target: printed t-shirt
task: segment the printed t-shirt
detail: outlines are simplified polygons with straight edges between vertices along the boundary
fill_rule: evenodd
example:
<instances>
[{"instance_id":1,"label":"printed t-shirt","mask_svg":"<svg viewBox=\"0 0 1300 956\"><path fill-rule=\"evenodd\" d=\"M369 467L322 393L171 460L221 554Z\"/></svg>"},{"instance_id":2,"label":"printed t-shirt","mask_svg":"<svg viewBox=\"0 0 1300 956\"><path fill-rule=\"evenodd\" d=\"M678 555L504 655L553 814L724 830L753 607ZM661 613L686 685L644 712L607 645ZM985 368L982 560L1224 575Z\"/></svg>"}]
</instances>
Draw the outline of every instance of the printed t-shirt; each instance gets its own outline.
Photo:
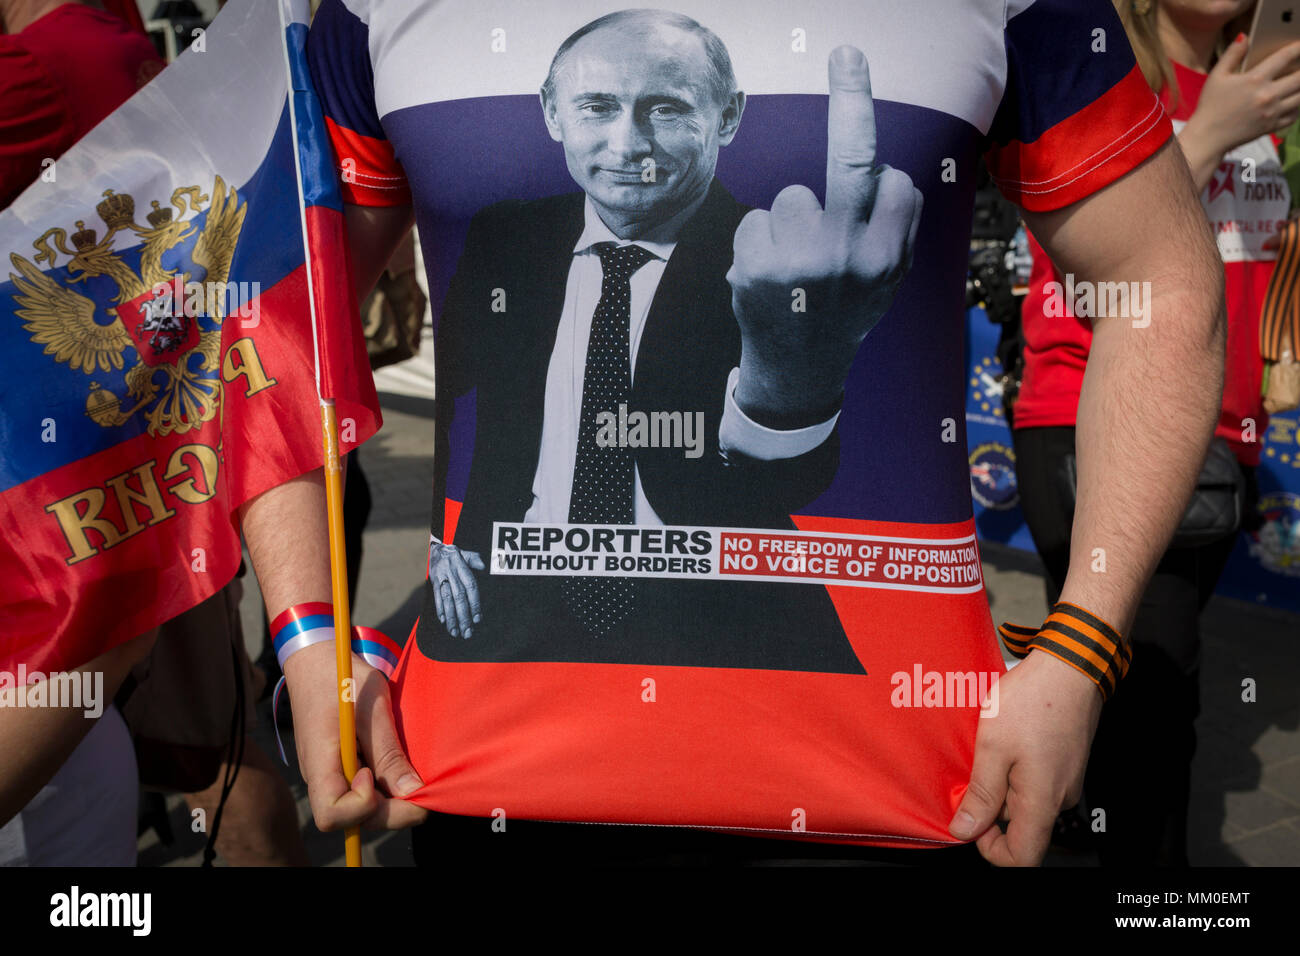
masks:
<instances>
[{"instance_id":1,"label":"printed t-shirt","mask_svg":"<svg viewBox=\"0 0 1300 956\"><path fill-rule=\"evenodd\" d=\"M1253 435L1262 436L1268 421L1261 398L1263 364L1259 347L1259 321L1277 251L1262 249L1262 244L1289 215L1290 195L1273 138L1268 134L1226 152L1200 197L1224 262L1227 329L1224 394L1216 434L1224 438L1244 464L1258 465L1262 443L1242 440L1248 418L1254 421ZM1033 264L1029 290L1022 305L1025 367L1014 418L1016 428L1073 426L1092 334L1090 318L1076 317L1067 297L1049 303L1053 293L1061 297L1065 280L1031 236ZM1181 95L1172 115L1175 131L1180 131L1194 111L1208 75L1174 64ZM1168 105L1171 92L1166 88L1161 99ZM1062 288L1047 288L1054 281Z\"/></svg>"},{"instance_id":2,"label":"printed t-shirt","mask_svg":"<svg viewBox=\"0 0 1300 956\"><path fill-rule=\"evenodd\" d=\"M702 827L824 841L909 846L952 844L946 827L968 780L982 692L1003 671L981 578L964 448L963 298L977 159L984 153L1004 195L1028 209L1049 210L1080 200L1143 162L1170 137L1169 121L1139 72L1110 4L1055 0L897 4L856 0L674 3L670 9L712 30L714 77L724 51L747 98L736 136L718 152L715 178L677 232L639 239L647 264L596 306L591 257L617 241L579 181L605 202L610 189L671 184L684 167L679 96L637 85L656 70L629 41L626 77L608 55L590 73L591 45L578 40L560 64L558 90L595 85L551 100L587 118L549 133L539 96L553 58L568 36L615 8L603 2L409 4L324 0L310 31L307 56L334 144L346 201L374 206L414 205L438 327L432 538L480 555L487 569L474 573L483 613L468 639L447 634L426 581L421 615L395 676L395 713L406 748L425 785L411 799L432 810L466 816ZM825 200L829 53L846 43L869 60L879 162L905 172L924 196L913 260L887 311L858 348L839 408L812 422L767 427L736 411L740 340L727 281L736 230L748 208L768 209L782 188L801 183ZM636 469L593 480L591 435L580 397L612 375L630 376L630 399L604 411L595 446L631 450ZM617 354L598 312L625 310L631 370L614 371ZM624 520L582 521L593 488L626 508ZM816 287L790 289L791 316L825 314ZM592 115L618 130L589 136Z\"/></svg>"}]
</instances>

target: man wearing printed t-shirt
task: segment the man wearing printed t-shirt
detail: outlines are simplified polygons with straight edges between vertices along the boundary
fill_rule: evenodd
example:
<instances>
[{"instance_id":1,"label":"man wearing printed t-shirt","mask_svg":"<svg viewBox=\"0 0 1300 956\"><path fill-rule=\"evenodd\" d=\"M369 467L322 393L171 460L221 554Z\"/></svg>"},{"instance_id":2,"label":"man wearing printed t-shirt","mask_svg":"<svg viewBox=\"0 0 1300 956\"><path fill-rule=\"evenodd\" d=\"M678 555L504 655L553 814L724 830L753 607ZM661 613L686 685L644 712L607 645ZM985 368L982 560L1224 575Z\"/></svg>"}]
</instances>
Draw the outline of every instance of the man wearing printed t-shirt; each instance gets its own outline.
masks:
<instances>
[{"instance_id":1,"label":"man wearing printed t-shirt","mask_svg":"<svg viewBox=\"0 0 1300 956\"><path fill-rule=\"evenodd\" d=\"M796 527L917 543L969 541L973 534L963 437L942 438L962 406L961 308L976 157L980 154L1054 260L1083 280L1152 280L1151 325L1140 329L1121 319L1098 322L1079 412L1076 556L1062 596L1073 625L1021 648L1025 661L1000 680L998 715L981 721L973 709L891 710L888 675L916 664L948 671L1002 670L983 589L829 587L837 615L866 674L510 660L475 664L429 658L409 644L396 676L396 722L385 681L356 659L361 771L349 787L339 768L331 653L312 646L286 661L302 761L318 826L409 826L433 811L467 818L484 845L494 839L490 817L647 824L665 849L691 845L689 826L844 843L938 847L971 840L995 864L1035 864L1043 857L1057 810L1076 801L1091 737L1143 584L1177 523L1213 426L1218 396L1186 383L1219 381L1222 362L1221 269L1168 121L1137 69L1109 3L1026 0L921 4L903 17L888 3L686 2L673 8L722 34L747 92L745 130L719 158L718 177L752 212L736 234L729 280L742 349L734 405L753 423L781 432L817 424L839 408L840 466L829 486L793 516ZM536 88L560 42L606 11L593 2L577 15L559 1L485 11L472 2L404 6L325 0L309 35L309 59L339 160L358 295L367 291L414 217L419 221L436 302L464 247L469 217L501 200L551 196L572 188L537 115ZM271 614L329 595L321 482L311 476L263 495L244 510L244 530ZM589 829L592 860L629 858L615 827ZM446 498L470 508L467 454L450 457ZM791 287L827 290L807 316L788 311ZM616 114L625 144L650 118L636 109ZM1107 552L1107 574L1088 571L1095 548ZM470 448L469 431L452 429L452 448ZM725 109L708 135L724 137Z\"/></svg>"}]
</instances>

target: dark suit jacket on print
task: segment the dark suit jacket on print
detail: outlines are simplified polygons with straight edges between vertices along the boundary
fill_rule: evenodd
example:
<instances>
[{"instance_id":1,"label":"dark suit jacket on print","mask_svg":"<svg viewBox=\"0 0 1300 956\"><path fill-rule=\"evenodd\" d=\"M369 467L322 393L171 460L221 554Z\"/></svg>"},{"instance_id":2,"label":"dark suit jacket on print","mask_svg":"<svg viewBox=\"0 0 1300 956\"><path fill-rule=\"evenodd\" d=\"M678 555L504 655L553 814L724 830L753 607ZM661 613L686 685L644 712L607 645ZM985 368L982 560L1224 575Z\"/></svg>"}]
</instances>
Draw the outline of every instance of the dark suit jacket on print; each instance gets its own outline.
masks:
<instances>
[{"instance_id":1,"label":"dark suit jacket on print","mask_svg":"<svg viewBox=\"0 0 1300 956\"><path fill-rule=\"evenodd\" d=\"M474 218L444 305L436 343L437 435L433 528L442 529L449 428L457 398L475 391L475 440L468 484L454 542L490 561L492 521L522 522L530 505L542 434L545 386L575 244L584 229L584 194L576 193L537 200L504 202L482 209ZM739 362L741 340L725 275L732 261L734 232L747 210L715 180L696 214L685 224L654 297L640 343L629 410L704 412L704 455L691 460L680 447L634 450L645 497L665 524L793 529L790 515L809 504L830 484L838 466L838 432L801 457L775 462L728 463L719 452L718 435L728 374ZM477 574L484 618L469 640L450 637L437 619L430 585L426 587L417 643L432 659L454 661L578 661L863 673L823 585L638 579L635 608L618 628L595 638L570 616L554 577ZM492 311L494 290L504 290L505 311Z\"/></svg>"}]
</instances>

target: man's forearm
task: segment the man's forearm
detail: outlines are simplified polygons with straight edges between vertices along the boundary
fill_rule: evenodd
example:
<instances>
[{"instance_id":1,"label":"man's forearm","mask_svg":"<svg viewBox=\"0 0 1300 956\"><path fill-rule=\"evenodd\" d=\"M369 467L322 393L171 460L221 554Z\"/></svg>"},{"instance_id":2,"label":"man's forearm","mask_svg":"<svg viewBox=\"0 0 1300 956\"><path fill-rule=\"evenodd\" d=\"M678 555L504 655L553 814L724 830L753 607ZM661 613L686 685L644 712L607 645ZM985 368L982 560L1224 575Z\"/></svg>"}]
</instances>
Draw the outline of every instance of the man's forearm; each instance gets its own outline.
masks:
<instances>
[{"instance_id":1,"label":"man's forearm","mask_svg":"<svg viewBox=\"0 0 1300 956\"><path fill-rule=\"evenodd\" d=\"M1111 317L1097 322L1079 403L1076 435L1077 495L1068 575L1060 599L1081 606L1112 624L1122 635L1128 632L1146 584L1185 511L1218 416L1223 376L1223 303L1220 283L1216 300L1199 284L1171 274L1152 282L1151 324L1135 329L1127 318Z\"/></svg>"},{"instance_id":2,"label":"man's forearm","mask_svg":"<svg viewBox=\"0 0 1300 956\"><path fill-rule=\"evenodd\" d=\"M1126 635L1147 581L1187 506L1221 403L1225 336L1223 266L1180 147L1173 137L1140 167L1079 203L1052 212L1026 212L1025 221L1063 274L1074 274L1076 289L1093 288L1099 305L1107 283L1119 283L1140 297L1119 314L1097 318L1076 417L1077 490L1070 563L1061 600L1079 605Z\"/></svg>"},{"instance_id":3,"label":"man's forearm","mask_svg":"<svg viewBox=\"0 0 1300 956\"><path fill-rule=\"evenodd\" d=\"M328 538L323 469L319 469L267 491L244 505L239 518L270 620L292 605L308 602L331 602ZM399 243L409 235L413 214L410 207L364 207L347 204L344 208L354 292L359 306L370 293Z\"/></svg>"},{"instance_id":4,"label":"man's forearm","mask_svg":"<svg viewBox=\"0 0 1300 956\"><path fill-rule=\"evenodd\" d=\"M303 602L329 602L331 598L328 540L323 469L317 469L269 490L246 503L241 511L242 530L267 610L268 617L272 619L287 607Z\"/></svg>"},{"instance_id":5,"label":"man's forearm","mask_svg":"<svg viewBox=\"0 0 1300 956\"><path fill-rule=\"evenodd\" d=\"M328 537L323 469L319 469L271 489L248 502L241 511L242 529L263 598L268 619L272 620L290 606L310 602L332 603ZM308 647L286 662L285 671L292 691L299 659L333 654L332 645Z\"/></svg>"}]
</instances>

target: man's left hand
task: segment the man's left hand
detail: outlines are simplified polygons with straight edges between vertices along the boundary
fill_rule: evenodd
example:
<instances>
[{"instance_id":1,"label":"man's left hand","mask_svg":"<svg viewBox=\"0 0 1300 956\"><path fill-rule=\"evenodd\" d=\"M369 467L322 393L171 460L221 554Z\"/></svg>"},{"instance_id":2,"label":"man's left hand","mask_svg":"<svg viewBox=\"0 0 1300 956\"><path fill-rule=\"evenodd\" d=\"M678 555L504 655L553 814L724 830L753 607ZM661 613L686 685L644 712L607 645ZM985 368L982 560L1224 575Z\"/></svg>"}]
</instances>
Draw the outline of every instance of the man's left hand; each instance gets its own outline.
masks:
<instances>
[{"instance_id":1,"label":"man's left hand","mask_svg":"<svg viewBox=\"0 0 1300 956\"><path fill-rule=\"evenodd\" d=\"M482 614L479 593L473 570L486 571L486 566L478 552L463 550L455 546L430 541L429 577L433 590L437 615L451 636L469 639L473 634L472 628L482 620Z\"/></svg>"},{"instance_id":2,"label":"man's left hand","mask_svg":"<svg viewBox=\"0 0 1300 956\"><path fill-rule=\"evenodd\" d=\"M958 839L975 841L983 858L998 866L1032 866L1041 863L1050 842L1053 825L1060 810L1075 805L1080 797L1089 751L1103 702L1096 685L1074 668L1037 648L997 682L998 715L980 719L970 784L948 829ZM1005 834L997 824L998 819L1009 822Z\"/></svg>"}]
</instances>

